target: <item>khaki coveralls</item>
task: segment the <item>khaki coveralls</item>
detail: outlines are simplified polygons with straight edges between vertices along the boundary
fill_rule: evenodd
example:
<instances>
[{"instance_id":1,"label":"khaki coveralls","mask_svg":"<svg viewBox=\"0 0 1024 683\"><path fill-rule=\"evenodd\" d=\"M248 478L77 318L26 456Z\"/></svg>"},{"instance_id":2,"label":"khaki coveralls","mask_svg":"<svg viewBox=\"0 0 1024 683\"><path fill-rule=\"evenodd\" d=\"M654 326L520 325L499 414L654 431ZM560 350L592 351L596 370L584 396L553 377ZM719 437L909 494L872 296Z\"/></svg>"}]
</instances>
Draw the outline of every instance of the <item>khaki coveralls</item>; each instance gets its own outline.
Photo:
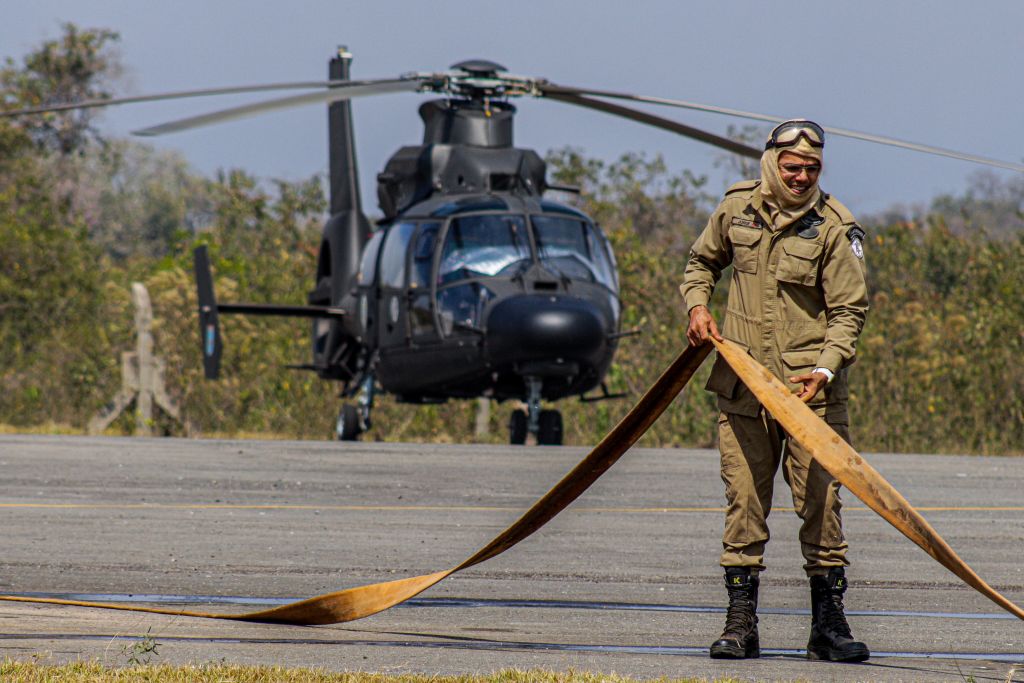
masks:
<instances>
[{"instance_id":1,"label":"khaki coveralls","mask_svg":"<svg viewBox=\"0 0 1024 683\"><path fill-rule=\"evenodd\" d=\"M831 369L836 376L808 405L848 442L848 371L868 308L862 240L864 234L844 205L823 193L816 206L791 225L775 231L761 197L759 180L741 182L730 188L692 248L681 290L688 310L707 303L724 267L734 265L722 335L743 347L795 391L802 385L789 383L787 378L812 372L817 366ZM771 509L774 477L780 463L784 463L784 476L791 489L794 505L803 523L799 534L807 575L826 574L828 567L848 565L840 513L839 483L782 430L722 358L717 358L706 388L718 394L722 478L726 486L727 508L721 565L764 569L763 554L770 535L766 521Z\"/></svg>"}]
</instances>

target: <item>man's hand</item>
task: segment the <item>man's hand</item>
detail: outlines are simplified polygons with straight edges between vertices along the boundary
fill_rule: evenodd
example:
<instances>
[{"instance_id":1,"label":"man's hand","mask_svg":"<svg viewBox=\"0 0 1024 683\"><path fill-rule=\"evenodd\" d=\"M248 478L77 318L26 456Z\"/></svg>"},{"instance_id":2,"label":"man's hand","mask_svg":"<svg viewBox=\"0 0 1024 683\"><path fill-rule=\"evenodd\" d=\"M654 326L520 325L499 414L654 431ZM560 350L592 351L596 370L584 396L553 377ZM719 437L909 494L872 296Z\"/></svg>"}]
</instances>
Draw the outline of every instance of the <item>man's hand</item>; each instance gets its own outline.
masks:
<instances>
[{"instance_id":1,"label":"man's hand","mask_svg":"<svg viewBox=\"0 0 1024 683\"><path fill-rule=\"evenodd\" d=\"M804 385L795 395L805 403L809 403L828 382L828 378L824 373L818 372L814 372L802 375L790 377L788 382L796 384L799 383Z\"/></svg>"},{"instance_id":2,"label":"man's hand","mask_svg":"<svg viewBox=\"0 0 1024 683\"><path fill-rule=\"evenodd\" d=\"M699 346L709 341L712 337L719 342L723 340L719 332L715 322L707 307L702 305L696 305L690 311L690 320L687 332L687 338L691 345L695 347Z\"/></svg>"}]
</instances>

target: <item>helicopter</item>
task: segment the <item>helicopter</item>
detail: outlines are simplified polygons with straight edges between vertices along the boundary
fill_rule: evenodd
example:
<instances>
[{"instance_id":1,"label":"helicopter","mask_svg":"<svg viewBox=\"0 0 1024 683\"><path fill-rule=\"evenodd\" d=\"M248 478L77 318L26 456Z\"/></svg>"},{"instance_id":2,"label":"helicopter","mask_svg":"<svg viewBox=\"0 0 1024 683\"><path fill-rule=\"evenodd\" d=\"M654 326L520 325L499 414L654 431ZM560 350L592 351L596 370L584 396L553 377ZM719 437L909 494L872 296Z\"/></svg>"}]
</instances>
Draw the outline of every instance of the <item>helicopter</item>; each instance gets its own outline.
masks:
<instances>
[{"instance_id":1,"label":"helicopter","mask_svg":"<svg viewBox=\"0 0 1024 683\"><path fill-rule=\"evenodd\" d=\"M201 349L206 378L218 378L223 347L219 322L221 313L310 318L311 361L292 366L340 383L343 400L334 429L339 440L353 441L370 428L375 397L384 391L404 403L421 404L482 397L526 404L510 412L509 442L523 445L530 434L540 446L563 443L561 413L542 404L577 395L586 402L614 399L604 380L621 338L638 332L621 330L622 308L615 254L600 227L578 208L546 196L549 191L579 192L547 182L545 161L534 151L513 146L514 97L545 98L657 127L756 160L762 150L612 100L697 110L775 124L783 118L683 101L559 85L545 79L511 75L498 63L480 59L461 61L444 72L414 72L394 78L351 80L352 53L341 47L329 63L327 81L243 86L71 103L3 112L2 117L163 99L285 89L316 89L311 92L199 115L134 132L144 136L172 133L292 106L328 104L330 215L323 228L312 289L304 306L217 302L206 247L194 251ZM398 148L376 178L381 217L373 227L361 208L350 99L401 92L440 95L418 107L424 130L422 143ZM1024 172L1024 166L857 131L823 127L831 134Z\"/></svg>"},{"instance_id":2,"label":"helicopter","mask_svg":"<svg viewBox=\"0 0 1024 683\"><path fill-rule=\"evenodd\" d=\"M312 318L312 362L296 366L341 383L343 402L336 423L336 436L341 441L355 440L370 427L375 396L383 390L402 402L419 404L480 397L526 404L510 412L509 443L523 445L531 434L538 445L557 445L563 442L563 421L559 410L542 408L542 403L577 395L587 402L614 399L604 380L620 339L636 331L621 331L622 308L615 254L599 226L575 207L545 197L547 190L575 191L548 183L543 159L534 151L513 146L514 107L509 98L539 93L537 79L506 75L503 65L480 59L459 62L443 73L413 74L387 81L350 81L351 53L342 48L328 65L331 88L347 86L349 97L328 106L330 219L325 223L308 307L217 302L205 246L195 250L195 268L205 375L216 379L222 354L219 314L278 315ZM373 230L360 205L350 97L406 90L411 84L418 91L446 95L423 103L418 110L424 127L422 144L399 148L376 179L381 218ZM234 117L231 110L139 131L143 135L163 134ZM759 151L706 133L704 140L757 158ZM656 117L603 103L594 107L655 121ZM689 128L664 120L671 130L687 132ZM583 103L586 98L560 93L568 101Z\"/></svg>"},{"instance_id":3,"label":"helicopter","mask_svg":"<svg viewBox=\"0 0 1024 683\"><path fill-rule=\"evenodd\" d=\"M312 362L301 367L342 383L342 396L357 398L342 404L336 424L336 438L351 441L369 428L376 392L385 391L406 403L430 403L478 397L522 401L527 406L510 412L509 442L522 445L531 433L540 446L563 443L561 412L541 407L543 402L578 395L589 401L617 398L603 381L621 336L621 303L615 255L601 228L577 208L545 197L546 190L573 190L551 185L545 177L545 163L535 151L513 147L514 106L506 100L529 86L526 79L507 78L501 65L485 60L469 60L452 65L450 74L432 74L427 88L450 96L427 101L418 110L424 126L423 144L399 148L378 176L378 200L383 216L373 231L361 209L349 101L329 106L331 216L324 228L313 289L306 308L216 303L205 247L196 250L195 263L206 374L216 378L221 350L218 313L311 316ZM329 63L331 82L348 81L351 54L343 50Z\"/></svg>"}]
</instances>

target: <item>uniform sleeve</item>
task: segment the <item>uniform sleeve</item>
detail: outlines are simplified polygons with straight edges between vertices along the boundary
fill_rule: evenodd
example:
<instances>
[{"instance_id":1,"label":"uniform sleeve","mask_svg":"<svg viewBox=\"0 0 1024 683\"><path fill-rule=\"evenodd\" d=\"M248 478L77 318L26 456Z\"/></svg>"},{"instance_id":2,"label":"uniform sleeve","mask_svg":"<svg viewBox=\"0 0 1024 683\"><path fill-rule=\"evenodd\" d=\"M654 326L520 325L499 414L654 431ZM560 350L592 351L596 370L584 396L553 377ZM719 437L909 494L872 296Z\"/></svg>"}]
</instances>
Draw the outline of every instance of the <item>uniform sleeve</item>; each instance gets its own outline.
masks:
<instances>
[{"instance_id":1,"label":"uniform sleeve","mask_svg":"<svg viewBox=\"0 0 1024 683\"><path fill-rule=\"evenodd\" d=\"M817 365L835 372L852 361L856 352L856 342L863 328L869 306L863 249L858 237L856 245L847 231L855 229L861 236L864 232L852 225L843 225L838 237L829 245L822 271L822 285L825 299L827 324L825 340Z\"/></svg>"},{"instance_id":2,"label":"uniform sleeve","mask_svg":"<svg viewBox=\"0 0 1024 683\"><path fill-rule=\"evenodd\" d=\"M688 262L684 274L684 280L679 288L686 304L687 311L698 305L707 305L710 300L712 292L724 268L732 261L732 249L727 237L726 212L723 204L719 206L711 216L701 235L692 245Z\"/></svg>"}]
</instances>

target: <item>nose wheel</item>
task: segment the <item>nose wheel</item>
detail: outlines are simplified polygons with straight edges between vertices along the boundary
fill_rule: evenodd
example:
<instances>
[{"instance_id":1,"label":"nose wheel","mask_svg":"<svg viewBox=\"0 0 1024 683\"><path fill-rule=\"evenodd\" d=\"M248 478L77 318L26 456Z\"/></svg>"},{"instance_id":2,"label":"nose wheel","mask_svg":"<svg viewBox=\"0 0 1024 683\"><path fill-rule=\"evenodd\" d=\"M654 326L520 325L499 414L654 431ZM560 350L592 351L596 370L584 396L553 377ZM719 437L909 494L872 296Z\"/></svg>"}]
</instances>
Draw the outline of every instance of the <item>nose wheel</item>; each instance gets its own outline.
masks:
<instances>
[{"instance_id":1,"label":"nose wheel","mask_svg":"<svg viewBox=\"0 0 1024 683\"><path fill-rule=\"evenodd\" d=\"M336 435L338 440L343 441L355 441L364 430L361 424L358 407L352 404L345 403L341 407L336 424Z\"/></svg>"},{"instance_id":2,"label":"nose wheel","mask_svg":"<svg viewBox=\"0 0 1024 683\"><path fill-rule=\"evenodd\" d=\"M361 386L359 396L356 404L342 404L336 423L336 438L341 441L356 441L361 434L369 429L371 425L371 415L375 394L375 379L374 375L368 375Z\"/></svg>"},{"instance_id":3,"label":"nose wheel","mask_svg":"<svg viewBox=\"0 0 1024 683\"><path fill-rule=\"evenodd\" d=\"M563 441L563 420L560 412L556 410L541 410L541 393L542 383L540 379L535 377L526 377L527 393L527 410L517 409L512 412L509 423L510 443L514 445L525 445L528 434L534 434L537 445L561 445Z\"/></svg>"}]
</instances>

